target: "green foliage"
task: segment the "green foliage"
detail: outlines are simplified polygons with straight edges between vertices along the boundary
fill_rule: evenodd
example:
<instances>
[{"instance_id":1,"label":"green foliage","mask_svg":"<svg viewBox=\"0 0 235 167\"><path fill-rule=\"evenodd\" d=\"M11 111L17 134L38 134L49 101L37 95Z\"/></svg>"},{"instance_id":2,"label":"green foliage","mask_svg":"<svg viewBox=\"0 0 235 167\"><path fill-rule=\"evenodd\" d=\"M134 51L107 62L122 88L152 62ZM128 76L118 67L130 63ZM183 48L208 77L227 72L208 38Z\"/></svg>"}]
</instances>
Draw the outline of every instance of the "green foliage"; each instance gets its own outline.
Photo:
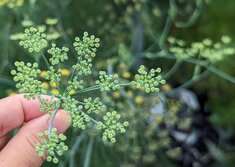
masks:
<instances>
[{"instance_id":1,"label":"green foliage","mask_svg":"<svg viewBox=\"0 0 235 167\"><path fill-rule=\"evenodd\" d=\"M9 8L16 8L22 6L24 2L24 0L1 0L0 3L0 8L5 5Z\"/></svg>"},{"instance_id":2,"label":"green foliage","mask_svg":"<svg viewBox=\"0 0 235 167\"><path fill-rule=\"evenodd\" d=\"M66 140L66 136L62 135L64 134L57 135L57 131L56 128L53 128L50 133L46 130L45 132L41 133L38 134L41 140L41 144L39 143L36 144L35 149L37 153L38 153L40 157L42 157L46 154L47 154L47 158L46 156L47 161L51 162L52 161L54 163L58 163L59 161L58 156L64 155L63 154L64 152L68 150L68 146L65 145L64 141Z\"/></svg>"},{"instance_id":3,"label":"green foliage","mask_svg":"<svg viewBox=\"0 0 235 167\"><path fill-rule=\"evenodd\" d=\"M30 29L25 29L25 32L22 39L19 43L19 45L25 48L26 50L27 48L29 52L36 52L36 53L40 52L45 48L47 47L48 43L46 39L46 34L44 33L45 29L41 27L42 28L37 29L33 27L28 28Z\"/></svg>"},{"instance_id":4,"label":"green foliage","mask_svg":"<svg viewBox=\"0 0 235 167\"><path fill-rule=\"evenodd\" d=\"M107 75L105 71L100 71L99 74L99 81L98 79L95 83L98 85L100 85L100 91L107 91L116 90L120 88L120 85L118 85L118 76L117 74L111 75Z\"/></svg>"},{"instance_id":5,"label":"green foliage","mask_svg":"<svg viewBox=\"0 0 235 167\"><path fill-rule=\"evenodd\" d=\"M95 57L97 49L100 45L99 43L100 39L95 37L94 35L88 36L89 34L86 32L84 32L82 40L78 37L75 38L75 41L73 45L75 47L75 51L76 49L78 55L81 55L80 59L82 57L88 60L89 63L93 57Z\"/></svg>"},{"instance_id":6,"label":"green foliage","mask_svg":"<svg viewBox=\"0 0 235 167\"><path fill-rule=\"evenodd\" d=\"M160 67L155 70L156 69L151 69L148 73L143 65L139 67L138 73L140 74L136 74L135 77L135 81L132 81L132 85L137 87L138 88L142 88L144 89L146 93L155 92L159 92L159 87L161 84L165 84L166 81L163 79L161 75L155 75L157 74L155 73L159 74L161 71Z\"/></svg>"},{"instance_id":7,"label":"green foliage","mask_svg":"<svg viewBox=\"0 0 235 167\"><path fill-rule=\"evenodd\" d=\"M88 111L85 111L89 114L92 113L99 114L100 111L106 111L106 107L100 100L100 98L96 97L98 98L93 99L90 97L86 99L84 99L85 105L85 109Z\"/></svg>"},{"instance_id":8,"label":"green foliage","mask_svg":"<svg viewBox=\"0 0 235 167\"><path fill-rule=\"evenodd\" d=\"M126 131L125 127L126 127L130 124L126 121L122 124L118 122L121 117L122 116L115 111L111 111L113 112L107 112L105 116L103 118L104 122L105 123L99 122L97 128L100 129L104 129L104 131L102 139L104 142L111 141L113 143L117 142L116 141L116 132L125 133Z\"/></svg>"},{"instance_id":9,"label":"green foliage","mask_svg":"<svg viewBox=\"0 0 235 167\"><path fill-rule=\"evenodd\" d=\"M47 50L49 51L47 52L53 56L48 60L50 61L52 65L56 65L61 63L68 59L67 53L69 50L68 48L64 47L61 49L55 46L57 45L53 43L51 49Z\"/></svg>"},{"instance_id":10,"label":"green foliage","mask_svg":"<svg viewBox=\"0 0 235 167\"><path fill-rule=\"evenodd\" d=\"M36 145L36 149L41 157L47 152L48 152L47 160L57 163L58 160L54 153L55 147L58 155L60 155L64 152L58 146L59 139L63 140L64 136L62 135L57 136L56 131L52 128L54 119L59 109L62 108L71 116L66 122L71 123L74 128L86 129L87 127L95 129L99 132L103 130L102 137L102 141L107 142L116 143L116 135L119 133L125 133L128 122L121 123L121 115L111 109L107 109L106 105L102 103L98 97L92 99L91 97L85 98L83 103L76 97L86 92L98 90L102 92L106 92L119 89L122 86L126 86L131 85L131 82L125 83L119 83L120 77L116 74L109 75L104 71L99 71L99 80L95 80L95 85L85 88L86 84L81 78L80 80L81 75L85 76L91 74L92 60L95 57L97 49L99 46L99 39L92 35L89 37L86 31L81 41L77 36L75 39L74 48L77 53L77 63L73 67L74 70L65 87L60 83L63 80L61 67L63 62L68 59L68 55L69 49L65 47L59 48L54 44L46 51L51 57L49 59L49 63L43 52L48 43L46 40L46 34L40 34L44 32L35 28L30 28L25 30L25 38L20 42L22 46L30 52L34 52L36 56L39 51L48 69L44 75L45 79L56 86L59 91L59 94L53 94L53 92L47 89L38 78L38 77L41 72L38 68L38 64L34 63L15 62L17 69L12 71L14 79L17 83L17 87L21 93L25 93L25 97L28 99L38 99L40 103L40 111L52 114L52 118L47 130L44 134L48 137L48 143L46 140L42 140L42 145L38 144ZM152 69L148 74L142 65L139 70L139 75L135 76L136 81L133 81L132 84L139 88L144 86L146 93L159 91L158 85L166 83L165 82L160 75L154 75L160 73L160 67L156 70ZM51 99L45 98L42 95L45 94L51 96ZM73 89L78 90L73 94L68 93ZM50 111L55 110L53 113Z\"/></svg>"},{"instance_id":11,"label":"green foliage","mask_svg":"<svg viewBox=\"0 0 235 167\"><path fill-rule=\"evenodd\" d=\"M227 56L229 55L233 55L235 52L234 48L230 46L231 42L231 38L227 36L222 36L220 42L218 42L214 43L211 39L206 38L200 42L193 42L190 47L187 47L186 44L183 40L172 38L174 37L169 37L168 39L169 43L173 46L170 46L170 52L172 52L176 57L180 59L195 58L203 59L207 60L212 63L216 63L222 60Z\"/></svg>"},{"instance_id":12,"label":"green foliage","mask_svg":"<svg viewBox=\"0 0 235 167\"><path fill-rule=\"evenodd\" d=\"M92 151L92 157L91 166L108 166L118 165L123 162L122 166L172 166L167 163L162 165L161 162L166 161L164 157L159 158L162 154L175 157L182 151L177 148L169 147L169 134L150 120L151 115L144 108L137 110L148 97L134 88L138 88L147 92L157 91L165 86L159 80L169 79L174 84L186 83L179 87L187 87L207 76L208 72L214 73L234 83L234 78L219 70L231 69L226 71L233 76L232 56L225 58L234 52L232 41L225 36L218 42L214 42L210 39L218 39L223 34L227 34L232 37L233 27L231 22L234 2L230 1L223 2L215 1L208 6L203 3L208 4L209 0L200 0L190 1L184 0L156 1L136 0L132 1L124 0L117 0L109 1L105 0L97 1L95 5L91 5L91 0L85 1L45 1L2 0L0 4L2 25L0 25L1 50L0 59L0 73L6 75L12 68L13 60L20 59L30 61L32 55L42 70L40 76L34 77L35 86L23 83L32 81L28 79L22 80L16 84L25 84L21 86L22 92L26 93L27 98L37 98L40 102L40 111L54 115L52 111L61 108L71 115L71 119L67 120L74 127L71 136L71 141L77 140L81 131L85 129L86 135L95 140L95 146ZM230 98L224 98L228 93L232 94L231 84L213 77L210 84L206 79L206 84L202 82L194 87L197 91L219 96L220 100L216 101L216 106L212 111L220 110L225 111ZM32 26L37 29L46 30L40 34L46 34L47 47L40 48L34 43L27 50L31 50L30 56L14 45L15 40L25 41L26 37L24 33L14 33L22 31L22 27L28 29ZM167 109L170 111L155 119L159 122L162 118L164 123L171 127L175 126L184 131L191 123L190 119L178 117L176 110ZM126 129L127 134L118 136L120 130L106 126L104 118L107 112L113 113L113 109L122 116L118 121L121 125L124 119L131 123ZM115 131L114 139L106 136L107 140L119 141L118 147L124 150L119 156L111 147L108 153L95 135L102 133L108 128L106 135L111 134ZM74 164L81 163L84 151L88 148L85 139L81 149L72 149L73 154L68 153L60 166L67 166L72 157L76 159ZM102 47L99 51L100 56L94 59L99 45L99 40L85 32L84 37L75 38L74 47L71 39L82 30L86 30L90 32L96 32L102 40ZM126 83L127 79L132 78L132 71L136 71L136 65L145 63L144 72L137 74L140 80ZM220 116L212 115L216 122L224 122L232 126L232 113L226 116L222 111ZM151 72L158 76L151 77L148 69L160 65L164 74L160 77L157 72ZM9 89L10 84L5 76L0 76L1 89ZM65 63L69 65L67 69L72 70L67 76L63 76L63 67ZM180 36L183 40L169 38L169 53L167 49L168 45L166 42L169 35ZM128 70L127 74L119 73L124 79L114 77L116 71ZM156 56L151 60L145 57L143 62L138 60L147 54ZM171 63L167 58L177 60L168 73L168 68ZM48 59L47 70L41 62L42 58ZM96 68L104 70L108 67L107 73L97 76L100 72ZM202 18L202 23L192 26L198 18ZM188 81L187 77L191 75L193 66L195 68L192 78ZM79 16L79 22L74 22L70 19ZM112 65L125 62L125 67L121 65L117 67ZM124 86L133 85L131 92ZM210 37L200 42L193 42L206 37ZM46 98L40 94L48 94L51 98ZM126 103L132 103L132 107L128 108ZM125 155L122 162L120 160L121 155ZM2 98L5 91L0 91ZM9 92L15 93L12 87ZM139 96L131 97L138 92ZM23 71L21 77L27 75ZM226 100L220 104L221 98ZM77 160L77 152L81 157ZM115 86L114 92L107 92L107 90L112 91ZM43 89L44 93L40 92L39 88ZM114 99L107 101L113 95ZM147 127L146 122L152 124ZM86 156L85 161L91 159ZM127 89L126 95L122 92ZM152 138L156 133L158 137ZM49 84L49 89L44 89ZM119 97L123 102L118 102ZM108 157L104 155L111 153ZM225 83L228 84L225 90ZM38 91L32 92L35 88ZM161 154L161 147L164 153ZM187 43L192 40L192 44ZM20 72L16 68L16 73ZM147 81L148 77L152 81ZM24 90L28 86L28 91ZM100 93L100 89L105 90Z\"/></svg>"},{"instance_id":13,"label":"green foliage","mask_svg":"<svg viewBox=\"0 0 235 167\"><path fill-rule=\"evenodd\" d=\"M15 62L16 70L12 70L10 74L14 75L14 81L17 82L16 87L19 91L21 93L27 93L26 95L27 99L33 99L37 98L41 95L46 93L47 92L46 89L37 78L38 74L41 72L38 68L38 64L36 63L30 64L32 63L25 63L21 61L22 62Z\"/></svg>"}]
</instances>

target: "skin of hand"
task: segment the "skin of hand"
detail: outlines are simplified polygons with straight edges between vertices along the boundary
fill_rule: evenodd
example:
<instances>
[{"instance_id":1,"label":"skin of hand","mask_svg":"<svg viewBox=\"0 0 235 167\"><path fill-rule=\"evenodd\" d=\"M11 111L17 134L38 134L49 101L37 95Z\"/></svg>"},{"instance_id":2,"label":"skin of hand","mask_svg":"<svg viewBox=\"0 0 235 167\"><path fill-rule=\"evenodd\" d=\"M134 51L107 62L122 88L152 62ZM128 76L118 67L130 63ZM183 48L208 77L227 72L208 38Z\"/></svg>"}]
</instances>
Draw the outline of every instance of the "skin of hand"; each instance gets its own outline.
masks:
<instances>
[{"instance_id":1,"label":"skin of hand","mask_svg":"<svg viewBox=\"0 0 235 167\"><path fill-rule=\"evenodd\" d=\"M39 111L39 104L38 100L28 100L24 99L23 95L17 95L9 97L0 100L0 167L37 167L41 166L45 158L39 157L35 150L35 144L41 141L38 136L38 133L47 130L50 120L50 115ZM58 133L63 133L68 129L69 125L65 120L70 117L63 110L59 110L55 118L53 125L54 128L57 128ZM20 128L16 134L11 140L9 137L9 132L16 128ZM51 97L45 96L46 99Z\"/></svg>"}]
</instances>

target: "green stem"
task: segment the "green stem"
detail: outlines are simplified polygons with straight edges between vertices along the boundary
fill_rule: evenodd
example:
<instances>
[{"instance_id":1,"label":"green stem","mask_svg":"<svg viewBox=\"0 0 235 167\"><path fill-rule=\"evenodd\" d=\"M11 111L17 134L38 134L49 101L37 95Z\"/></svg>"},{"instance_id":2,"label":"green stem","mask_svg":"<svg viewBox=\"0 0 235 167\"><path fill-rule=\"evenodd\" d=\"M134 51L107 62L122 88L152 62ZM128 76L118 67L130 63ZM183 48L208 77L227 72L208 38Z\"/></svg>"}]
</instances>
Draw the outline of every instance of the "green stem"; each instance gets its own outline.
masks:
<instances>
[{"instance_id":1,"label":"green stem","mask_svg":"<svg viewBox=\"0 0 235 167\"><path fill-rule=\"evenodd\" d=\"M81 112L89 116L90 119L93 123L98 124L98 121L97 121L84 112L82 110Z\"/></svg>"},{"instance_id":2,"label":"green stem","mask_svg":"<svg viewBox=\"0 0 235 167\"><path fill-rule=\"evenodd\" d=\"M9 55L8 50L9 38L11 27L11 22L8 22L4 28L3 33L4 31L3 40L1 40L5 42L1 42L2 48L1 47L2 54L0 66L0 74L2 73L9 63Z\"/></svg>"},{"instance_id":3,"label":"green stem","mask_svg":"<svg viewBox=\"0 0 235 167\"><path fill-rule=\"evenodd\" d=\"M179 67L181 65L182 61L181 59L177 59L175 63L167 73L165 74L163 78L167 79L173 74L174 74Z\"/></svg>"},{"instance_id":4,"label":"green stem","mask_svg":"<svg viewBox=\"0 0 235 167\"><path fill-rule=\"evenodd\" d=\"M119 84L119 86L130 86L132 84L130 83L122 83L124 84Z\"/></svg>"},{"instance_id":5,"label":"green stem","mask_svg":"<svg viewBox=\"0 0 235 167\"><path fill-rule=\"evenodd\" d=\"M91 117L89 116L92 122L96 124L98 124L98 121L97 121Z\"/></svg>"},{"instance_id":6,"label":"green stem","mask_svg":"<svg viewBox=\"0 0 235 167\"><path fill-rule=\"evenodd\" d=\"M159 45L161 49L165 49L165 44L169 33L172 21L170 16L168 16L166 20L166 22L163 30L160 37L159 41Z\"/></svg>"},{"instance_id":7,"label":"green stem","mask_svg":"<svg viewBox=\"0 0 235 167\"><path fill-rule=\"evenodd\" d=\"M85 105L86 103L78 101L78 104Z\"/></svg>"},{"instance_id":8,"label":"green stem","mask_svg":"<svg viewBox=\"0 0 235 167\"><path fill-rule=\"evenodd\" d=\"M94 86L90 86L92 87L85 88L76 92L73 94L72 93L73 96L79 94L79 93L83 93L95 90L99 90L100 89L100 85L96 85Z\"/></svg>"},{"instance_id":9,"label":"green stem","mask_svg":"<svg viewBox=\"0 0 235 167\"><path fill-rule=\"evenodd\" d=\"M92 151L94 142L94 139L91 137L89 141L88 146L85 157L84 165L82 166L86 167L89 167L90 166L91 156Z\"/></svg>"},{"instance_id":10,"label":"green stem","mask_svg":"<svg viewBox=\"0 0 235 167\"><path fill-rule=\"evenodd\" d=\"M81 143L85 137L85 135L84 131L78 136L76 141L72 147L72 148L70 152L70 156L71 156L69 160L69 167L74 167L75 161L75 155L76 151L79 147Z\"/></svg>"},{"instance_id":11,"label":"green stem","mask_svg":"<svg viewBox=\"0 0 235 167\"><path fill-rule=\"evenodd\" d=\"M78 91L71 95L74 95L72 96L79 94L79 93L83 93L91 91L98 90L100 89L100 85L95 85L90 87L89 87ZM124 83L122 84L117 84L120 86L128 86L132 83Z\"/></svg>"},{"instance_id":12,"label":"green stem","mask_svg":"<svg viewBox=\"0 0 235 167\"><path fill-rule=\"evenodd\" d=\"M204 60L199 61L194 59L183 59L183 61L189 63L194 64L198 64L203 67L207 69L213 73L225 79L226 80L232 82L230 83L235 83L235 78L232 76L218 69L213 66L209 66L209 63L206 61L202 61ZM166 51L162 51L158 53L153 53L143 54L149 58L163 58L170 59L174 60L178 58L173 55L168 55Z\"/></svg>"},{"instance_id":13,"label":"green stem","mask_svg":"<svg viewBox=\"0 0 235 167\"><path fill-rule=\"evenodd\" d=\"M186 22L180 22L180 21L175 23L176 27L179 28L185 28L190 26L194 24L197 20L201 14L201 13L203 6L203 0L196 0L196 7L193 13Z\"/></svg>"},{"instance_id":14,"label":"green stem","mask_svg":"<svg viewBox=\"0 0 235 167\"><path fill-rule=\"evenodd\" d=\"M54 121L55 117L58 112L59 109L61 105L61 101L59 99L59 107L56 109L55 110L53 113L52 117L48 126L48 137L50 141L50 135Z\"/></svg>"},{"instance_id":15,"label":"green stem","mask_svg":"<svg viewBox=\"0 0 235 167\"><path fill-rule=\"evenodd\" d=\"M195 83L196 82L207 76L209 73L209 71L207 70L202 73L196 76L192 75L194 76L189 80L180 86L176 88L175 89L175 90L181 88L185 88L189 87Z\"/></svg>"},{"instance_id":16,"label":"green stem","mask_svg":"<svg viewBox=\"0 0 235 167\"><path fill-rule=\"evenodd\" d=\"M73 71L67 83L71 82L76 72L76 70L73 70ZM69 94L70 91L68 89L68 83L63 94L65 95Z\"/></svg>"},{"instance_id":17,"label":"green stem","mask_svg":"<svg viewBox=\"0 0 235 167\"><path fill-rule=\"evenodd\" d=\"M42 52L41 51L42 57L43 59L46 64L46 65L49 71L50 68L50 65L44 53Z\"/></svg>"},{"instance_id":18,"label":"green stem","mask_svg":"<svg viewBox=\"0 0 235 167\"><path fill-rule=\"evenodd\" d=\"M234 85L235 83L235 78L228 74L220 70L219 70L212 66L207 67L208 70L221 77L233 83Z\"/></svg>"}]
</instances>

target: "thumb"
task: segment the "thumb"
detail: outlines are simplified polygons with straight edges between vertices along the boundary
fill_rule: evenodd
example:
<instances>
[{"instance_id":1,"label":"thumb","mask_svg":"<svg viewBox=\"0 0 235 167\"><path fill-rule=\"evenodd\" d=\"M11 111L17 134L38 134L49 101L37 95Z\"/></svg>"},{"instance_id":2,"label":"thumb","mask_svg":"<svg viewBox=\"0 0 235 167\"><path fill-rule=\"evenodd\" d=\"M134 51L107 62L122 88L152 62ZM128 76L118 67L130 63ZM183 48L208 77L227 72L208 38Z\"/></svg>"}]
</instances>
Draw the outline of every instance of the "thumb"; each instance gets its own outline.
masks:
<instances>
[{"instance_id":1,"label":"thumb","mask_svg":"<svg viewBox=\"0 0 235 167\"><path fill-rule=\"evenodd\" d=\"M38 136L38 133L47 130L49 122L50 122L50 115L46 114L42 116L34 119L30 121L23 125L23 126L19 131L9 142L0 153L0 165L2 164L1 163L7 167L11 167L15 166L20 167L36 167L41 166L42 162L43 164L43 159L36 153L35 148L35 144L40 142L40 140ZM63 133L69 126L69 124L65 122L68 117L68 115L62 111L59 111L56 116L53 125L53 127L57 128L57 132L59 133Z\"/></svg>"}]
</instances>

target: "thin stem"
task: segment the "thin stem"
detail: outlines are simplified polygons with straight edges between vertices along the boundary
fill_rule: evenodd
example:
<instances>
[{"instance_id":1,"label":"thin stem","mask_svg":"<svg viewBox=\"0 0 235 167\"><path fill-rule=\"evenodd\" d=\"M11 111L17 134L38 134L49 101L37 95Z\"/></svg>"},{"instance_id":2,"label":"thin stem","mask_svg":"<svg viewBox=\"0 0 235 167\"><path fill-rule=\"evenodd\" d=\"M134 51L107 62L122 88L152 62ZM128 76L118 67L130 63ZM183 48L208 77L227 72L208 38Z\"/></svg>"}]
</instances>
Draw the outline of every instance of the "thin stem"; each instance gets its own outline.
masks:
<instances>
[{"instance_id":1,"label":"thin stem","mask_svg":"<svg viewBox=\"0 0 235 167\"><path fill-rule=\"evenodd\" d=\"M219 70L212 66L207 67L208 70L225 79L233 83L234 85L235 83L235 78L228 74L220 70Z\"/></svg>"},{"instance_id":2,"label":"thin stem","mask_svg":"<svg viewBox=\"0 0 235 167\"><path fill-rule=\"evenodd\" d=\"M89 141L88 146L85 157L84 165L82 166L86 167L89 167L90 165L91 155L93 147L94 141L95 140L91 137Z\"/></svg>"},{"instance_id":3,"label":"thin stem","mask_svg":"<svg viewBox=\"0 0 235 167\"><path fill-rule=\"evenodd\" d=\"M75 161L75 155L76 151L79 147L81 143L85 137L85 133L83 130L82 132L77 138L77 139L72 147L71 151L70 152L70 156L71 156L69 160L69 167L74 167Z\"/></svg>"},{"instance_id":4,"label":"thin stem","mask_svg":"<svg viewBox=\"0 0 235 167\"><path fill-rule=\"evenodd\" d=\"M132 84L130 83L122 83L124 84L119 84L119 86L130 86Z\"/></svg>"},{"instance_id":5,"label":"thin stem","mask_svg":"<svg viewBox=\"0 0 235 167\"><path fill-rule=\"evenodd\" d=\"M100 85L95 85L90 87L89 87L78 91L71 95L74 95L72 96L79 94L79 93L83 93L91 91L98 90L100 89ZM122 84L117 84L120 86L128 86L132 83L124 83Z\"/></svg>"},{"instance_id":6,"label":"thin stem","mask_svg":"<svg viewBox=\"0 0 235 167\"><path fill-rule=\"evenodd\" d=\"M182 62L182 60L178 59L177 59L173 66L171 68L163 77L163 78L167 79L173 74L174 74L181 64Z\"/></svg>"},{"instance_id":7,"label":"thin stem","mask_svg":"<svg viewBox=\"0 0 235 167\"><path fill-rule=\"evenodd\" d=\"M68 82L67 81L67 85L65 89L65 94L64 92L65 96L67 94L69 94L68 85L69 81L70 83L76 74L76 71L78 70L74 69L70 77ZM76 64L80 61L79 60L78 58Z\"/></svg>"},{"instance_id":8,"label":"thin stem","mask_svg":"<svg viewBox=\"0 0 235 167\"><path fill-rule=\"evenodd\" d=\"M91 117L89 116L92 122L95 122L93 123L98 124L98 121L97 121Z\"/></svg>"},{"instance_id":9,"label":"thin stem","mask_svg":"<svg viewBox=\"0 0 235 167\"><path fill-rule=\"evenodd\" d=\"M165 43L169 33L172 21L170 16L168 16L166 20L166 22L163 30L160 37L159 41L159 45L161 49L165 49Z\"/></svg>"},{"instance_id":10,"label":"thin stem","mask_svg":"<svg viewBox=\"0 0 235 167\"><path fill-rule=\"evenodd\" d=\"M50 135L54 121L55 117L58 112L61 105L61 101L59 99L59 107L56 109L55 110L53 113L52 117L48 126L48 135L49 133L48 137L50 141Z\"/></svg>"},{"instance_id":11,"label":"thin stem","mask_svg":"<svg viewBox=\"0 0 235 167\"><path fill-rule=\"evenodd\" d=\"M185 88L189 87L196 82L207 76L209 73L209 71L207 70L202 73L196 76L194 76L189 80L180 86L176 88L175 89L175 90L181 88Z\"/></svg>"},{"instance_id":12,"label":"thin stem","mask_svg":"<svg viewBox=\"0 0 235 167\"><path fill-rule=\"evenodd\" d=\"M197 0L196 2L196 6L194 11L187 21L185 22L180 22L180 21L175 23L176 27L179 28L185 28L190 26L194 24L197 20L201 14L201 13L203 6L203 0Z\"/></svg>"},{"instance_id":13,"label":"thin stem","mask_svg":"<svg viewBox=\"0 0 235 167\"><path fill-rule=\"evenodd\" d=\"M9 38L11 27L11 22L8 22L5 27L3 31L4 31L3 36L4 40L1 40L5 42L1 43L1 44L3 48L1 48L2 54L2 59L0 65L1 65L0 68L0 73L2 73L9 63L9 57L8 50Z\"/></svg>"},{"instance_id":14,"label":"thin stem","mask_svg":"<svg viewBox=\"0 0 235 167\"><path fill-rule=\"evenodd\" d=\"M42 57L43 59L46 64L46 65L49 71L50 68L50 65L44 53L42 52L41 51Z\"/></svg>"},{"instance_id":15,"label":"thin stem","mask_svg":"<svg viewBox=\"0 0 235 167\"><path fill-rule=\"evenodd\" d=\"M78 101L78 104L85 105L86 103Z\"/></svg>"},{"instance_id":16,"label":"thin stem","mask_svg":"<svg viewBox=\"0 0 235 167\"><path fill-rule=\"evenodd\" d=\"M90 120L96 124L100 123L94 119L84 112L82 111L81 110L82 113L87 115L88 116L89 116Z\"/></svg>"},{"instance_id":17,"label":"thin stem","mask_svg":"<svg viewBox=\"0 0 235 167\"><path fill-rule=\"evenodd\" d=\"M87 88L85 88L74 93L73 96L78 94L81 93L87 92L95 90L99 90L100 89L100 85L95 85Z\"/></svg>"},{"instance_id":18,"label":"thin stem","mask_svg":"<svg viewBox=\"0 0 235 167\"><path fill-rule=\"evenodd\" d=\"M213 73L223 78L228 81L233 82L231 83L235 83L235 77L232 76L218 69L211 65L210 67L209 64L207 61L200 60L202 61L198 61L194 59L183 59L183 61L189 63L194 64L198 64L203 67L207 69ZM174 60L178 58L173 55L167 54L167 52L166 51L162 51L158 53L153 53L143 54L149 58L163 58L170 59Z\"/></svg>"},{"instance_id":19,"label":"thin stem","mask_svg":"<svg viewBox=\"0 0 235 167\"><path fill-rule=\"evenodd\" d=\"M76 72L76 70L73 70L73 71L67 83L67 85L63 94L67 95L68 93L69 95L68 84L70 82L71 82Z\"/></svg>"}]
</instances>

